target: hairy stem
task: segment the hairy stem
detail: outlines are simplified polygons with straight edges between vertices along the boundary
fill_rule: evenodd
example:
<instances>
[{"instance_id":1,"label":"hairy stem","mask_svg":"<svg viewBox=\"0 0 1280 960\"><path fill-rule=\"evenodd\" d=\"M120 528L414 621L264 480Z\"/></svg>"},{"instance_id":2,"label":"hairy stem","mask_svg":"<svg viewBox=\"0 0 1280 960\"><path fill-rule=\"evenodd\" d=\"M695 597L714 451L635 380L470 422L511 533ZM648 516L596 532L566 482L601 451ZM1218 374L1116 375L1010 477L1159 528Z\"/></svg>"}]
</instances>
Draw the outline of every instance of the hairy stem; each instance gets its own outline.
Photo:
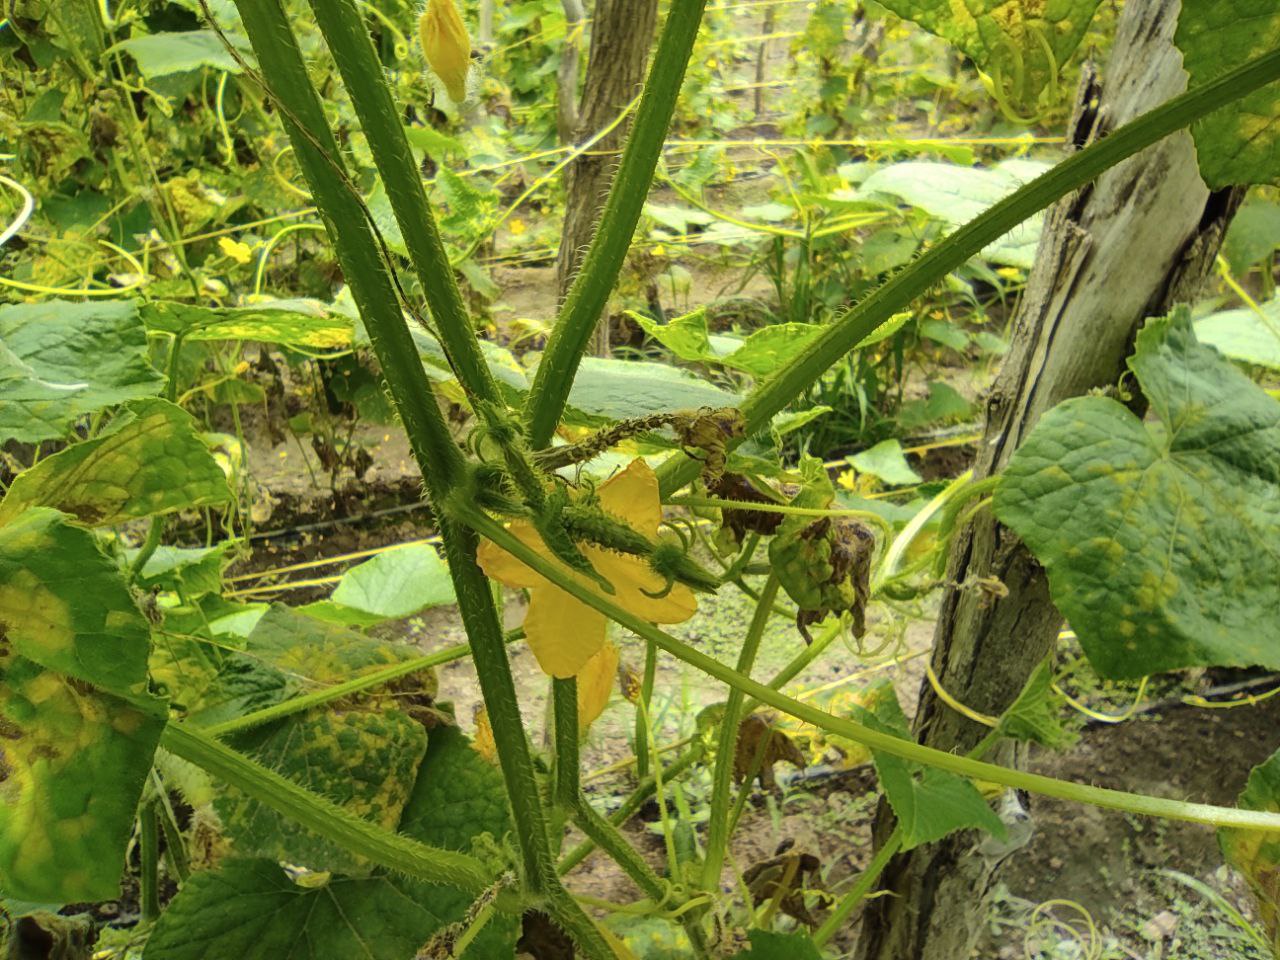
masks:
<instances>
[{"instance_id":1,"label":"hairy stem","mask_svg":"<svg viewBox=\"0 0 1280 960\"><path fill-rule=\"evenodd\" d=\"M732 783L739 727L742 718L744 693L734 687L729 692L720 729L714 764L706 846L706 859L703 866L702 886L704 890L715 891L719 889L725 853L729 840L729 809L732 799ZM766 582L756 606L738 658L737 671L749 677L779 588L777 576L772 574Z\"/></svg>"},{"instance_id":2,"label":"hairy stem","mask_svg":"<svg viewBox=\"0 0 1280 960\"><path fill-rule=\"evenodd\" d=\"M581 359L616 282L649 191L701 21L706 0L673 0L659 40L635 120L603 211L598 230L566 298L535 375L525 407L526 432L534 450L547 446L559 421Z\"/></svg>"}]
</instances>

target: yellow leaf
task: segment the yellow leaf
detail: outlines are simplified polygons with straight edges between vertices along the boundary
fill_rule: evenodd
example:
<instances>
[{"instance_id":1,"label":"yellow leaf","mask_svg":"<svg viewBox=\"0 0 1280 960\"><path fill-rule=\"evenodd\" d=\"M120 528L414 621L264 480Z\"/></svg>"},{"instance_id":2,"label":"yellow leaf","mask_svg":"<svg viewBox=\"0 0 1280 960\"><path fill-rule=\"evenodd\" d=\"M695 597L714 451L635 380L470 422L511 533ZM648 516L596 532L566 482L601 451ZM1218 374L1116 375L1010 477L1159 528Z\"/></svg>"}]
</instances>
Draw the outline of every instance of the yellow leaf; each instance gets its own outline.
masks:
<instances>
[{"instance_id":1,"label":"yellow leaf","mask_svg":"<svg viewBox=\"0 0 1280 960\"><path fill-rule=\"evenodd\" d=\"M474 713L475 732L472 745L475 750L488 762L493 765L497 764L497 750L495 741L486 708L481 704L477 704Z\"/></svg>"}]
</instances>

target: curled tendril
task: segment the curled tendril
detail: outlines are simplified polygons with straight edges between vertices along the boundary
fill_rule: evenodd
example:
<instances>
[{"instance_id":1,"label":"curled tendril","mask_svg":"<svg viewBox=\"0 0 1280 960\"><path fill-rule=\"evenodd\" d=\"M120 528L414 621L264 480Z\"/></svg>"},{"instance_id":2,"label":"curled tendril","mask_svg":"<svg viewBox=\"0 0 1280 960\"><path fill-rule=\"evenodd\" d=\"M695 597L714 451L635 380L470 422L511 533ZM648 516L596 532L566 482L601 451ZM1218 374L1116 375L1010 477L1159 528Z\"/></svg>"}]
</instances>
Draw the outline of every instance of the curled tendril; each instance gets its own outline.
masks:
<instances>
[{"instance_id":1,"label":"curled tendril","mask_svg":"<svg viewBox=\"0 0 1280 960\"><path fill-rule=\"evenodd\" d=\"M992 61L990 92L1001 112L1011 122L1029 126L1041 121L1045 115L1043 111L1038 111L1026 116L1019 113L1015 107L1015 101L1025 99L1027 94L1028 72L1022 49L1005 36L994 52L998 54ZM1026 30L1035 39L1044 55L1048 77L1044 88L1050 103L1057 99L1061 90L1060 65L1046 32L1036 23L1026 23ZM1006 54L1013 67L1011 75L1007 77L1002 62L1001 53Z\"/></svg>"}]
</instances>

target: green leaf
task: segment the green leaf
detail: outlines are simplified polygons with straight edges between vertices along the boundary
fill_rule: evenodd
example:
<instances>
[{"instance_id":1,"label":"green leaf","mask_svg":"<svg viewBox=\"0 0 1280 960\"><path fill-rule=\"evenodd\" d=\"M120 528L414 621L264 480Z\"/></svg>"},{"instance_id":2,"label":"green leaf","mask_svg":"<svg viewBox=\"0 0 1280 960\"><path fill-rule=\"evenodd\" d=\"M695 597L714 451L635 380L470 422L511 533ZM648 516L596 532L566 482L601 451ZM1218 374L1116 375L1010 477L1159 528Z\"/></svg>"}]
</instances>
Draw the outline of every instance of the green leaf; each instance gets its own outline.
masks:
<instances>
[{"instance_id":1,"label":"green leaf","mask_svg":"<svg viewBox=\"0 0 1280 960\"><path fill-rule=\"evenodd\" d=\"M1034 0L881 0L886 8L947 40L975 61L978 67L991 76L998 93L1026 112L1035 107L1042 91L1056 80L1085 34L1100 0L1061 0L1048 4Z\"/></svg>"},{"instance_id":2,"label":"green leaf","mask_svg":"<svg viewBox=\"0 0 1280 960\"><path fill-rule=\"evenodd\" d=\"M145 693L149 628L115 567L98 549L91 533L72 525L58 512L38 507L0 528L0 803L0 884L11 897L57 902L115 899L135 811L165 720L163 703Z\"/></svg>"},{"instance_id":3,"label":"green leaf","mask_svg":"<svg viewBox=\"0 0 1280 960\"><path fill-rule=\"evenodd\" d=\"M393 706L367 702L349 708L326 705L241 734L230 744L238 750L307 789L344 807L348 812L389 829L396 828L415 781L416 771L427 749L427 734L421 724ZM258 801L230 789L218 797L215 806L225 830L240 856L258 856L303 865L310 869L355 874L367 872L371 865Z\"/></svg>"},{"instance_id":4,"label":"green leaf","mask_svg":"<svg viewBox=\"0 0 1280 960\"><path fill-rule=\"evenodd\" d=\"M1257 901L1259 917L1274 950L1280 955L1280 838L1276 834L1234 829L1220 829L1218 835L1225 859L1246 877ZM1238 802L1239 807L1255 811L1280 812L1280 751L1253 769Z\"/></svg>"},{"instance_id":5,"label":"green leaf","mask_svg":"<svg viewBox=\"0 0 1280 960\"><path fill-rule=\"evenodd\" d=\"M267 860L231 860L216 871L200 873L190 878L162 915L144 948L143 960L209 960L214 957L241 960L409 960L443 924L460 920L468 903L466 896L447 887L432 887L423 899L406 892L407 883L385 875L368 878L332 877L320 886L300 886L275 862ZM503 952L485 953L481 947L487 928L465 956L476 960L503 956ZM514 954L514 941L505 948L506 957Z\"/></svg>"},{"instance_id":6,"label":"green leaf","mask_svg":"<svg viewBox=\"0 0 1280 960\"><path fill-rule=\"evenodd\" d=\"M179 407L162 399L133 400L98 437L72 445L19 475L0 504L0 523L6 522L30 506L51 506L75 516L82 524L103 526L192 507L226 502L231 496L225 475L196 431L193 417Z\"/></svg>"},{"instance_id":7,"label":"green leaf","mask_svg":"<svg viewBox=\"0 0 1280 960\"><path fill-rule=\"evenodd\" d=\"M822 954L807 934L797 933L777 933L760 930L749 930L748 935L752 948L735 955L743 960L822 960Z\"/></svg>"},{"instance_id":8,"label":"green leaf","mask_svg":"<svg viewBox=\"0 0 1280 960\"><path fill-rule=\"evenodd\" d=\"M162 916L144 951L144 960L205 960L209 957L235 957L241 960L276 960L283 955L300 960L409 960L442 925L462 919L470 898L452 889L381 875L360 879L334 877L322 888L296 886L276 864L265 861L232 861L216 872L194 875ZM509 817L500 773L479 756L455 727L434 730L400 826L400 832L423 842L465 851L481 833L500 839L509 831ZM509 957L515 952L517 918L498 914L487 923L464 956L470 960Z\"/></svg>"},{"instance_id":9,"label":"green leaf","mask_svg":"<svg viewBox=\"0 0 1280 960\"><path fill-rule=\"evenodd\" d=\"M1146 425L1118 402L1098 395L1071 399L1046 414L1010 462L993 500L998 518L1019 534L1046 568L1054 601L1070 622L1096 671L1106 678L1132 678L1192 666L1280 666L1280 650L1274 642L1275 615L1280 602L1280 405L1213 349L1197 343L1186 309L1146 323L1129 364L1150 403L1156 421Z\"/></svg>"},{"instance_id":10,"label":"green leaf","mask_svg":"<svg viewBox=\"0 0 1280 960\"><path fill-rule=\"evenodd\" d=\"M738 406L741 398L675 367L659 363L589 358L583 358L569 396L569 405L582 414L616 420L642 416L652 413Z\"/></svg>"},{"instance_id":11,"label":"green leaf","mask_svg":"<svg viewBox=\"0 0 1280 960\"><path fill-rule=\"evenodd\" d=\"M980 828L1003 840L1006 827L971 782L956 775L874 750L873 757L882 788L893 809L903 834L903 850L940 839L957 830ZM913 739L891 683L886 681L871 687L865 701L871 708L855 707L857 718L872 728L904 740Z\"/></svg>"},{"instance_id":12,"label":"green leaf","mask_svg":"<svg viewBox=\"0 0 1280 960\"><path fill-rule=\"evenodd\" d=\"M222 585L222 571L228 563L227 553L234 547L235 541L227 540L208 548L183 548L164 545L158 546L137 576L136 585L145 590L181 591L186 598L193 599L220 592ZM134 549L125 551L126 561L132 564L140 551Z\"/></svg>"},{"instance_id":13,"label":"green leaf","mask_svg":"<svg viewBox=\"0 0 1280 960\"><path fill-rule=\"evenodd\" d=\"M848 462L861 473L871 474L891 486L901 486L921 483L923 479L908 464L900 442L896 438L879 442L869 449L848 458Z\"/></svg>"},{"instance_id":14,"label":"green leaf","mask_svg":"<svg viewBox=\"0 0 1280 960\"><path fill-rule=\"evenodd\" d=\"M635 311L627 311L628 317L639 325L647 334L667 348L678 358L690 362L705 362L718 359L709 342L705 308L700 308L692 313L661 323Z\"/></svg>"},{"instance_id":15,"label":"green leaf","mask_svg":"<svg viewBox=\"0 0 1280 960\"><path fill-rule=\"evenodd\" d=\"M723 359L724 365L744 371L759 379L764 378L799 354L824 329L819 325L793 322L769 325L751 334L740 348Z\"/></svg>"},{"instance_id":16,"label":"green leaf","mask_svg":"<svg viewBox=\"0 0 1280 960\"><path fill-rule=\"evenodd\" d=\"M127 400L158 395L165 380L148 362L146 335L135 304L127 302L74 303L56 300L39 303L0 306L0 443L9 440L30 443L63 437L75 418Z\"/></svg>"},{"instance_id":17,"label":"green leaf","mask_svg":"<svg viewBox=\"0 0 1280 960\"><path fill-rule=\"evenodd\" d=\"M1238 184L1280 183L1280 98L1273 83L1230 103L1191 125L1202 177L1212 189ZM1183 53L1183 65L1189 75L1189 85L1193 90L1235 66L1280 47L1280 8L1271 0L1223 0L1185 4L1180 14L1174 41Z\"/></svg>"},{"instance_id":18,"label":"green leaf","mask_svg":"<svg viewBox=\"0 0 1280 960\"><path fill-rule=\"evenodd\" d=\"M346 572L334 590L327 605L311 604L300 609L305 613L325 619L369 625L392 619L402 619L433 607L455 603L456 599L448 569L435 550L428 544L413 544L402 548L386 551Z\"/></svg>"},{"instance_id":19,"label":"green leaf","mask_svg":"<svg viewBox=\"0 0 1280 960\"><path fill-rule=\"evenodd\" d=\"M132 56L143 76L149 79L196 70L206 67L234 74L242 73L242 68L226 49L216 33L210 29L181 32L167 32L133 37L118 43L107 52L121 50ZM253 55L248 39L238 34L227 33L228 38L240 54L252 65Z\"/></svg>"},{"instance_id":20,"label":"green leaf","mask_svg":"<svg viewBox=\"0 0 1280 960\"><path fill-rule=\"evenodd\" d=\"M1212 346L1231 359L1246 363L1280 370L1280 297L1259 305L1261 315L1250 307L1217 312L1197 320L1194 325L1196 337L1202 343Z\"/></svg>"},{"instance_id":21,"label":"green leaf","mask_svg":"<svg viewBox=\"0 0 1280 960\"><path fill-rule=\"evenodd\" d=\"M869 197L878 194L893 196L952 227L958 227L975 218L996 202L1049 169L1051 164L1015 158L986 169L925 161L906 161L878 170L866 179L857 192L860 197ZM982 256L992 262L1029 269L1033 263L1043 221L1042 212L1027 220L1001 239L984 249Z\"/></svg>"},{"instance_id":22,"label":"green leaf","mask_svg":"<svg viewBox=\"0 0 1280 960\"><path fill-rule=\"evenodd\" d=\"M1016 700L1000 717L998 731L1001 736L1040 744L1054 750L1071 745L1077 738L1063 727L1060 710L1066 700L1052 690L1053 673L1050 661L1046 659L1034 671Z\"/></svg>"},{"instance_id":23,"label":"green leaf","mask_svg":"<svg viewBox=\"0 0 1280 960\"><path fill-rule=\"evenodd\" d=\"M159 301L144 305L140 312L148 329L183 335L188 341L248 340L285 346L322 350L343 349L353 343L353 323L349 318L317 301L297 299L273 301L246 307L218 308Z\"/></svg>"},{"instance_id":24,"label":"green leaf","mask_svg":"<svg viewBox=\"0 0 1280 960\"><path fill-rule=\"evenodd\" d=\"M966 332L954 324L944 320L931 318L926 318L920 322L920 332L921 336L947 346L956 351L961 352L967 348L969 343L969 337Z\"/></svg>"},{"instance_id":25,"label":"green leaf","mask_svg":"<svg viewBox=\"0 0 1280 960\"><path fill-rule=\"evenodd\" d=\"M1243 203L1232 220L1223 244L1222 252L1233 272L1242 275L1280 247L1280 204L1257 196L1250 196Z\"/></svg>"},{"instance_id":26,"label":"green leaf","mask_svg":"<svg viewBox=\"0 0 1280 960\"><path fill-rule=\"evenodd\" d=\"M929 398L910 401L902 405L897 415L898 422L904 430L913 430L932 424L958 421L966 419L973 414L972 405L950 385L942 382L929 382Z\"/></svg>"}]
</instances>

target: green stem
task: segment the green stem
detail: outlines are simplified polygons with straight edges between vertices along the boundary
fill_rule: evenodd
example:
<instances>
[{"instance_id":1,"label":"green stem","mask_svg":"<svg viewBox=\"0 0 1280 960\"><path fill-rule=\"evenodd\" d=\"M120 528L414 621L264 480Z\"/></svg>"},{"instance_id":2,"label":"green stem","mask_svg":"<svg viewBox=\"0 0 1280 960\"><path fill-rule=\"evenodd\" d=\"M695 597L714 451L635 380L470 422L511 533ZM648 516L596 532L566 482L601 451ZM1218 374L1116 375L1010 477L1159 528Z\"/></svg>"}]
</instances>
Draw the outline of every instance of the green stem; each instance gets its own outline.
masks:
<instances>
[{"instance_id":1,"label":"green stem","mask_svg":"<svg viewBox=\"0 0 1280 960\"><path fill-rule=\"evenodd\" d=\"M719 891L726 847L729 841L729 808L732 801L732 782L744 696L742 691L735 688L729 692L720 729L714 764L705 858L701 886L708 891ZM738 674L750 675L780 585L776 575L771 575L766 582L754 611L737 663Z\"/></svg>"},{"instance_id":2,"label":"green stem","mask_svg":"<svg viewBox=\"0 0 1280 960\"><path fill-rule=\"evenodd\" d=\"M650 714L653 691L656 679L657 647L651 643L645 643L645 657L641 685L634 723L634 736L637 777L642 780L649 774L650 758L649 745L644 717Z\"/></svg>"},{"instance_id":3,"label":"green stem","mask_svg":"<svg viewBox=\"0 0 1280 960\"><path fill-rule=\"evenodd\" d=\"M624 800L618 809L607 818L613 826L620 826L632 817L656 790L659 779L656 775L650 774L642 780ZM661 771L661 782L666 782L682 775L701 759L704 751L701 745L694 745ZM595 847L595 841L588 838L563 857L558 864L557 871L562 877L584 860Z\"/></svg>"},{"instance_id":4,"label":"green stem","mask_svg":"<svg viewBox=\"0 0 1280 960\"><path fill-rule=\"evenodd\" d=\"M580 795L575 807L573 822L620 867L649 899L669 910L683 905L678 901L670 903L670 886L660 878L634 848L618 831L611 822L599 814L585 796ZM693 957L707 957L706 940L697 911L681 913L681 922L690 941Z\"/></svg>"},{"instance_id":5,"label":"green stem","mask_svg":"<svg viewBox=\"0 0 1280 960\"><path fill-rule=\"evenodd\" d=\"M159 834L156 801L152 800L143 805L139 813L140 906L142 921L151 922L160 917L159 882Z\"/></svg>"},{"instance_id":6,"label":"green stem","mask_svg":"<svg viewBox=\"0 0 1280 960\"><path fill-rule=\"evenodd\" d=\"M782 694L744 675L691 647L564 575L560 568L537 553L482 512L474 509L458 512L457 517L572 596L679 659L774 708L829 732L876 750L973 779L988 781L1033 793L1141 815L1280 834L1280 813L1257 811L1186 802L1075 783L963 757L871 729L849 719L836 716Z\"/></svg>"},{"instance_id":7,"label":"green stem","mask_svg":"<svg viewBox=\"0 0 1280 960\"><path fill-rule=\"evenodd\" d=\"M601 216L599 227L568 294L535 375L525 407L526 432L534 450L547 446L559 421L583 353L612 292L628 250L650 188L702 18L706 0L673 0L659 40L632 129Z\"/></svg>"},{"instance_id":8,"label":"green stem","mask_svg":"<svg viewBox=\"0 0 1280 960\"><path fill-rule=\"evenodd\" d=\"M1146 113L1070 157L987 209L891 278L832 323L799 354L751 392L742 405L747 436L755 435L869 334L987 246L1042 209L1089 182L1118 163L1206 115L1280 78L1280 49L1257 58ZM658 471L664 497L690 482L698 473L702 464L683 455L668 459Z\"/></svg>"},{"instance_id":9,"label":"green stem","mask_svg":"<svg viewBox=\"0 0 1280 960\"><path fill-rule=\"evenodd\" d=\"M555 742L555 776L554 797L557 804L566 810L573 809L578 803L581 791L580 784L580 760L579 737L578 700L576 677L566 679L552 678L553 721Z\"/></svg>"},{"instance_id":10,"label":"green stem","mask_svg":"<svg viewBox=\"0 0 1280 960\"><path fill-rule=\"evenodd\" d=\"M334 57L362 127L424 294L449 363L470 398L503 405L495 382L486 363L437 226L398 109L386 81L383 66L354 0L310 0L317 22Z\"/></svg>"},{"instance_id":11,"label":"green stem","mask_svg":"<svg viewBox=\"0 0 1280 960\"><path fill-rule=\"evenodd\" d=\"M162 746L267 806L350 851L389 868L429 883L452 885L474 895L489 889L494 880L491 869L474 857L451 850L435 848L391 832L355 816L330 801L308 791L284 777L225 746L208 735L183 724L170 723L162 735ZM504 909L520 909L508 896Z\"/></svg>"},{"instance_id":12,"label":"green stem","mask_svg":"<svg viewBox=\"0 0 1280 960\"><path fill-rule=\"evenodd\" d=\"M890 837L875 854L872 860L862 872L853 886L813 935L812 939L815 945L820 948L828 942L844 925L852 913L867 897L890 861L898 852L902 844L902 830L896 826Z\"/></svg>"}]
</instances>

